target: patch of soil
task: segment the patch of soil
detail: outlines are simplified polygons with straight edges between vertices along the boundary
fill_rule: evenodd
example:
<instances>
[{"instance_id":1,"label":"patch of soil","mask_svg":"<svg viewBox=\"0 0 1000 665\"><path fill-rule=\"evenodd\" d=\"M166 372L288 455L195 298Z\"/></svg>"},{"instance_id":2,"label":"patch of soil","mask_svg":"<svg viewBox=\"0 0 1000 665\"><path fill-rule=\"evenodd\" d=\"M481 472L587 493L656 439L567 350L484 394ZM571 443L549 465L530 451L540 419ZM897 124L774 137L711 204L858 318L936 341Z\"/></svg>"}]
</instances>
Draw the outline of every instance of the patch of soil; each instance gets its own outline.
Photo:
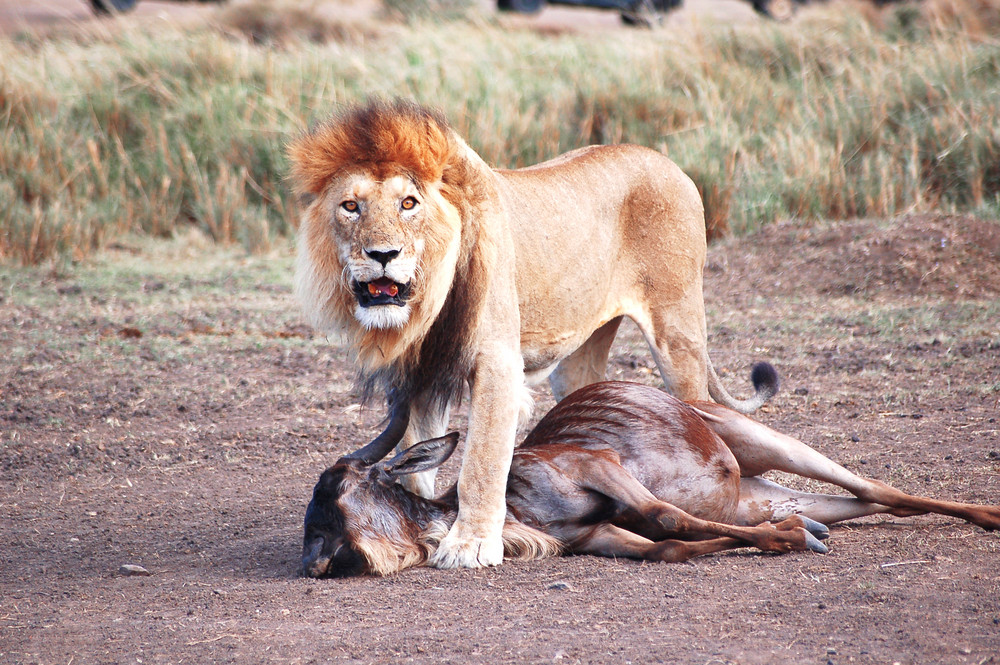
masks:
<instances>
[{"instance_id":1,"label":"patch of soil","mask_svg":"<svg viewBox=\"0 0 1000 665\"><path fill-rule=\"evenodd\" d=\"M349 663L523 662L528 663L991 663L1000 651L1000 538L941 516L864 518L833 528L829 555L769 555L742 550L675 565L580 557L506 563L497 569L470 571L413 570L385 579L311 580L298 576L303 510L322 468L375 433L381 413L358 409L347 352L303 329L289 287L292 258L226 259L210 253L178 273L176 261L153 256L129 263L124 254L66 274L0 268L0 550L0 663L342 662ZM777 364L785 389L756 416L859 472L918 494L1000 505L1000 346L997 342L998 226L966 217L910 216L886 222L860 221L817 228L787 223L711 248L705 294L713 362L734 394L746 390L748 366L758 358ZM635 328L626 327L614 348L608 376L660 385ZM122 564L142 566L150 576L121 574ZM454 461L442 472L441 485L455 478ZM540 391L538 413L552 404ZM814 482L780 478L813 490ZM463 411L452 424L464 429Z\"/></svg>"},{"instance_id":2,"label":"patch of soil","mask_svg":"<svg viewBox=\"0 0 1000 665\"><path fill-rule=\"evenodd\" d=\"M838 222L820 230L795 222L776 223L766 227L754 236L755 248L745 257L756 267L750 283L756 288L768 288L772 291L837 295L846 294L959 298L982 298L1000 296L1000 234L997 223L967 216L915 215L897 218L889 225L873 226L870 221ZM711 272L724 272L728 254L722 247L706 268ZM797 276L807 272L811 278L803 282Z\"/></svg>"}]
</instances>

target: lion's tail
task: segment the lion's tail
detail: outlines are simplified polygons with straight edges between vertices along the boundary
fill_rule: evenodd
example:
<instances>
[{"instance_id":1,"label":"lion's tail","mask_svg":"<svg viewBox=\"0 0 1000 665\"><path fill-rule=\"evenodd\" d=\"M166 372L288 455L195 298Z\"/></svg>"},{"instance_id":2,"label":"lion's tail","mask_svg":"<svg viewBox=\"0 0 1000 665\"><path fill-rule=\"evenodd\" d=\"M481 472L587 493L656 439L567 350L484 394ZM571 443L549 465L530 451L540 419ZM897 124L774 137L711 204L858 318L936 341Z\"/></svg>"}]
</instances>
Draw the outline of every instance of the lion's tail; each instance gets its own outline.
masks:
<instances>
[{"instance_id":1,"label":"lion's tail","mask_svg":"<svg viewBox=\"0 0 1000 665\"><path fill-rule=\"evenodd\" d=\"M772 365L766 362L759 362L752 367L751 378L755 391L751 397L744 399L735 398L724 387L706 351L707 378L708 390L712 399L722 405L744 414L751 413L759 408L778 392L780 384L778 372ZM651 336L643 330L649 349L658 368L668 393L673 391L669 361L663 358Z\"/></svg>"},{"instance_id":2,"label":"lion's tail","mask_svg":"<svg viewBox=\"0 0 1000 665\"><path fill-rule=\"evenodd\" d=\"M751 372L751 378L754 388L754 395L746 399L736 399L724 387L710 359L708 359L707 367L708 371L708 387L711 397L718 403L745 414L751 413L759 408L778 392L780 384L779 376L776 369L770 364L766 362L759 362L754 365Z\"/></svg>"}]
</instances>

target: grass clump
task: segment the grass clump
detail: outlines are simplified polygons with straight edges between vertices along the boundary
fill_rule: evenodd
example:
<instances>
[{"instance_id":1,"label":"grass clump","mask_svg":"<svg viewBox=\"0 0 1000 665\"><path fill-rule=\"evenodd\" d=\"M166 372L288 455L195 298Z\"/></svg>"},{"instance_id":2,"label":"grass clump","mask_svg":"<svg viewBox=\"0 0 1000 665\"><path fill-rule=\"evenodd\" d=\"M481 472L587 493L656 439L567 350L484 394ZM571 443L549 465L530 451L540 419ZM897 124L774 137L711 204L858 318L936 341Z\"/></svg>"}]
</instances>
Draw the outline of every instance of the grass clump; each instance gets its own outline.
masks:
<instances>
[{"instance_id":1,"label":"grass clump","mask_svg":"<svg viewBox=\"0 0 1000 665\"><path fill-rule=\"evenodd\" d=\"M388 16L402 19L409 22L432 19L433 20L451 20L463 18L471 15L477 8L477 0L383 0L383 7Z\"/></svg>"},{"instance_id":2,"label":"grass clump","mask_svg":"<svg viewBox=\"0 0 1000 665\"><path fill-rule=\"evenodd\" d=\"M255 1L221 11L222 30L124 30L104 38L0 39L0 259L32 264L56 257L81 258L125 232L169 236L191 225L218 241L261 251L294 229L297 211L284 180L284 142L340 106L375 95L408 97L440 109L488 162L503 167L524 166L589 143L635 142L663 150L693 176L706 202L710 233L743 232L782 217L829 218L888 216L907 210L946 209L1000 218L1000 43L989 37L991 14L961 0L931 0L923 5L881 11L810 10L790 25L700 26L685 33L617 31L604 35L543 35L484 22L432 22L409 16L410 24L331 18L319 2L294 8Z\"/></svg>"},{"instance_id":3,"label":"grass clump","mask_svg":"<svg viewBox=\"0 0 1000 665\"><path fill-rule=\"evenodd\" d=\"M377 37L378 33L376 28L359 19L361 12L355 12L356 17L344 16L344 6L332 7L318 0L307 2L295 0L247 0L228 4L218 13L217 20L222 29L242 35L255 44L284 47L299 41L319 43L336 42L347 43L352 42L363 43L365 39Z\"/></svg>"}]
</instances>

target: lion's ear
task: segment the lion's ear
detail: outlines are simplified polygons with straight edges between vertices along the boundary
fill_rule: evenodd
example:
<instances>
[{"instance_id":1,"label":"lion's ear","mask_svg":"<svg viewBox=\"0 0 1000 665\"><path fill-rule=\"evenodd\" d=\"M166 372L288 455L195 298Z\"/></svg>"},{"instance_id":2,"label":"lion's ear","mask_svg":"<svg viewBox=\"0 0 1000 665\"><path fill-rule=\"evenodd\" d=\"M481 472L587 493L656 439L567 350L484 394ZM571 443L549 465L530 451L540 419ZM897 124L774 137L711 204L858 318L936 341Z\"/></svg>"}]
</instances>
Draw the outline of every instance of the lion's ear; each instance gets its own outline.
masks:
<instances>
[{"instance_id":1,"label":"lion's ear","mask_svg":"<svg viewBox=\"0 0 1000 665\"><path fill-rule=\"evenodd\" d=\"M493 169L456 134L452 131L452 149L442 175L442 196L457 209L465 224L475 226L487 209L497 210L499 206L499 196Z\"/></svg>"}]
</instances>

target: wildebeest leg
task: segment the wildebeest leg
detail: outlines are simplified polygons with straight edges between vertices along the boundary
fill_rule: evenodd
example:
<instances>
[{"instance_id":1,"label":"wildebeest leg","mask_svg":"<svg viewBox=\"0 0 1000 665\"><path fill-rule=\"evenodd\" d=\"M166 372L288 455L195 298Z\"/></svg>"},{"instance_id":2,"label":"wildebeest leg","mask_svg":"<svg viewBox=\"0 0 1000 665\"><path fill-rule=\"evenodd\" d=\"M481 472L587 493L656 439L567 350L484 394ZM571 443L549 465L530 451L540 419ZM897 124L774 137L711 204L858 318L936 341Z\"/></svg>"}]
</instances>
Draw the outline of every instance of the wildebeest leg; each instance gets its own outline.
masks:
<instances>
[{"instance_id":1,"label":"wildebeest leg","mask_svg":"<svg viewBox=\"0 0 1000 665\"><path fill-rule=\"evenodd\" d=\"M899 516L909 516L931 512L960 518L989 530L1000 529L1000 507L976 505L931 499L907 494L879 481L858 476L796 439L778 432L722 406L706 402L698 402L693 405L707 423L725 442L736 458L744 477L756 476L768 470L777 470L831 483L846 489L868 506L859 506L847 503L839 504L847 519L862 514L884 512ZM837 502L816 499L827 511ZM809 516L828 523L838 519L824 519L818 514L804 512ZM797 501L807 501L806 497L796 497Z\"/></svg>"},{"instance_id":2,"label":"wildebeest leg","mask_svg":"<svg viewBox=\"0 0 1000 665\"><path fill-rule=\"evenodd\" d=\"M600 493L616 501L625 508L633 510L663 530L663 538L656 538L657 542L673 535L683 535L693 537L708 535L735 538L748 545L767 551L783 552L811 550L824 553L828 550L814 535L804 528L796 526L779 529L772 525L740 526L710 521L699 518L657 498L621 466L602 457L591 456L566 474L572 473L578 485Z\"/></svg>"},{"instance_id":3,"label":"wildebeest leg","mask_svg":"<svg viewBox=\"0 0 1000 665\"><path fill-rule=\"evenodd\" d=\"M858 498L796 491L762 478L752 477L741 479L738 511L735 519L736 523L746 525L755 525L765 521L783 520L795 515L804 515L825 524L831 524L841 521L888 511L887 507L866 502Z\"/></svg>"},{"instance_id":4,"label":"wildebeest leg","mask_svg":"<svg viewBox=\"0 0 1000 665\"><path fill-rule=\"evenodd\" d=\"M570 547L571 553L588 554L607 557L621 557L669 562L682 562L694 557L726 550L745 547L746 543L741 540L733 538L716 538L698 541L684 541L672 539L653 541L622 528L605 523L580 530L585 532Z\"/></svg>"},{"instance_id":5,"label":"wildebeest leg","mask_svg":"<svg viewBox=\"0 0 1000 665\"><path fill-rule=\"evenodd\" d=\"M443 436L447 430L449 415L449 408L447 404L443 406L430 406L425 399L419 399L414 402L412 406L409 426L402 440L397 447L397 451L402 451L422 441L433 439ZM400 477L399 481L406 489L424 498L432 498L436 496L435 488L436 468L430 470Z\"/></svg>"},{"instance_id":6,"label":"wildebeest leg","mask_svg":"<svg viewBox=\"0 0 1000 665\"><path fill-rule=\"evenodd\" d=\"M623 317L617 317L599 327L582 346L561 361L550 376L549 381L555 400L560 401L576 390L590 384L604 380L607 362L611 347Z\"/></svg>"}]
</instances>

